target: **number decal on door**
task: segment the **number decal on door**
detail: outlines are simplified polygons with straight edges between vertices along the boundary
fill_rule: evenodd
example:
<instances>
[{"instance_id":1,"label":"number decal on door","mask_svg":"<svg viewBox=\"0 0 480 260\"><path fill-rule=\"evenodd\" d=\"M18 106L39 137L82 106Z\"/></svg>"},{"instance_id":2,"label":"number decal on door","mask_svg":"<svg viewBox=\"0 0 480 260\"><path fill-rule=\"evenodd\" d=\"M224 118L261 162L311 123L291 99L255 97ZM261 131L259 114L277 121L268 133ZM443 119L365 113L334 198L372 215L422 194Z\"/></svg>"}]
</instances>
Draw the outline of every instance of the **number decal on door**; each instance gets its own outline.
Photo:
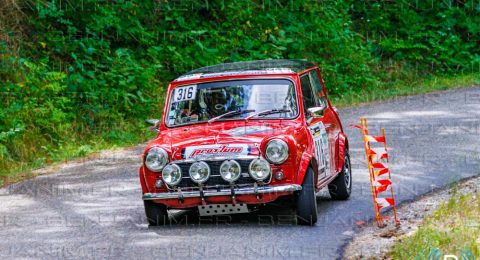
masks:
<instances>
[{"instance_id":1,"label":"number decal on door","mask_svg":"<svg viewBox=\"0 0 480 260\"><path fill-rule=\"evenodd\" d=\"M314 125L310 127L310 130L313 138L315 154L319 165L319 169L321 170L323 169L325 176L329 176L331 174L330 169L330 160L328 142L328 138L326 130L322 122Z\"/></svg>"},{"instance_id":2,"label":"number decal on door","mask_svg":"<svg viewBox=\"0 0 480 260\"><path fill-rule=\"evenodd\" d=\"M195 85L189 85L191 86L187 86L175 88L174 102L177 102L190 100L194 100L196 96L196 92L197 86Z\"/></svg>"}]
</instances>

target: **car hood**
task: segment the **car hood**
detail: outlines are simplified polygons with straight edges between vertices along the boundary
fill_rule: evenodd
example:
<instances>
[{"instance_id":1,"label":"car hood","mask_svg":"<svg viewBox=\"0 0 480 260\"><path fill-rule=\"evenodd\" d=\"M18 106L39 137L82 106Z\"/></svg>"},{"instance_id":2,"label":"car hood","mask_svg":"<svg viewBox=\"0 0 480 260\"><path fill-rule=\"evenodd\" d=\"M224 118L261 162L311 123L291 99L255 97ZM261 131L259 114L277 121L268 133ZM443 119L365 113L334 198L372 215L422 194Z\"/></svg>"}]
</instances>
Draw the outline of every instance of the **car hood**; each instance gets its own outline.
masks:
<instances>
[{"instance_id":1,"label":"car hood","mask_svg":"<svg viewBox=\"0 0 480 260\"><path fill-rule=\"evenodd\" d=\"M276 123L262 122L234 123L228 122L217 122L211 125L207 124L195 125L172 128L162 131L154 141L147 148L156 145L161 146L171 152L174 159L185 159L192 158L196 156L220 156L229 154L232 155L258 155L258 148L264 139L272 136L293 135L300 125L298 122L288 122Z\"/></svg>"}]
</instances>

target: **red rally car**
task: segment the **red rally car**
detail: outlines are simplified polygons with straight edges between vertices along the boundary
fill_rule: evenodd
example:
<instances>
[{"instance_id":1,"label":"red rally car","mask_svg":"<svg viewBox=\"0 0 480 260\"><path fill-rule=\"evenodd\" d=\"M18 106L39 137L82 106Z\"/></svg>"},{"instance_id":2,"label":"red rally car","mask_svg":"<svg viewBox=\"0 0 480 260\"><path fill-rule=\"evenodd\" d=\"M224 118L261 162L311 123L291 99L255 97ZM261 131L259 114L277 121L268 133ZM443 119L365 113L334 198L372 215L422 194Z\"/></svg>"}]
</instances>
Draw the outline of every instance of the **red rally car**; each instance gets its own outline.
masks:
<instances>
[{"instance_id":1,"label":"red rally car","mask_svg":"<svg viewBox=\"0 0 480 260\"><path fill-rule=\"evenodd\" d=\"M293 199L299 224L313 225L317 220L316 192L328 185L331 198L343 200L349 198L352 187L352 180L348 150L348 142L336 110L329 101L319 68L312 63L304 60L266 60L222 64L196 69L169 83L162 120L152 120L159 135L146 147L139 173L147 219L151 225L162 225L168 222L167 209L179 209L198 208L200 216L220 214L245 213L255 205L269 203L283 196L289 196Z\"/></svg>"}]
</instances>

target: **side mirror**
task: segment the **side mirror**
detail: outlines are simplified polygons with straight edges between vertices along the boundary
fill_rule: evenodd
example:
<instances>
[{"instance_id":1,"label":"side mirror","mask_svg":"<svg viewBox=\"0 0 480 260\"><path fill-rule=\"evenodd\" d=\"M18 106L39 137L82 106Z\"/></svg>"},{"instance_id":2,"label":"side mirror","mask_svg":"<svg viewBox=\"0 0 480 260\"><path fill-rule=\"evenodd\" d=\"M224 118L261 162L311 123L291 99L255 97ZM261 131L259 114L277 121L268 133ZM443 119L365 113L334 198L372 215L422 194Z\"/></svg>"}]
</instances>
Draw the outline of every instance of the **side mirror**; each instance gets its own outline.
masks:
<instances>
[{"instance_id":1,"label":"side mirror","mask_svg":"<svg viewBox=\"0 0 480 260\"><path fill-rule=\"evenodd\" d=\"M326 106L320 106L316 107L312 107L307 109L306 118L307 116L307 125L310 125L311 121L315 118L320 118L324 116L324 112L326 108Z\"/></svg>"},{"instance_id":2,"label":"side mirror","mask_svg":"<svg viewBox=\"0 0 480 260\"><path fill-rule=\"evenodd\" d=\"M310 117L316 118L323 117L324 113L324 112L326 108L325 106L318 106L320 107L316 107L308 108L307 111L307 116Z\"/></svg>"},{"instance_id":3,"label":"side mirror","mask_svg":"<svg viewBox=\"0 0 480 260\"><path fill-rule=\"evenodd\" d=\"M148 129L152 131L154 132L158 132L156 133L160 132L159 128L160 122L160 120L156 119L150 119L146 120L146 122L152 125L154 125Z\"/></svg>"}]
</instances>

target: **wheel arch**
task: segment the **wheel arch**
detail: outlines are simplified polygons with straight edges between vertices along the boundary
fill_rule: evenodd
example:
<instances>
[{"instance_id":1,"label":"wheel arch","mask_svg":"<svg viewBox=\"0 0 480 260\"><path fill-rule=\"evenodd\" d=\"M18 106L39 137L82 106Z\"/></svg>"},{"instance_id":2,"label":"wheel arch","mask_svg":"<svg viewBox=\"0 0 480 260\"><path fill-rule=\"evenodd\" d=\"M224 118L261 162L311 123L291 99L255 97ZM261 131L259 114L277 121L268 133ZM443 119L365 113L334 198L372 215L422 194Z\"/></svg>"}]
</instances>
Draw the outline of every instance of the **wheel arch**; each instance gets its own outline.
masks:
<instances>
[{"instance_id":1,"label":"wheel arch","mask_svg":"<svg viewBox=\"0 0 480 260\"><path fill-rule=\"evenodd\" d=\"M302 185L307 171L309 167L311 167L314 173L314 182L317 187L318 179L318 163L316 159L312 154L305 152L302 155L298 173L297 184Z\"/></svg>"},{"instance_id":2,"label":"wheel arch","mask_svg":"<svg viewBox=\"0 0 480 260\"><path fill-rule=\"evenodd\" d=\"M142 191L142 193L144 193L148 192L147 189L145 178L145 175L143 167L144 166L140 167L139 172L139 180L141 185Z\"/></svg>"},{"instance_id":3,"label":"wheel arch","mask_svg":"<svg viewBox=\"0 0 480 260\"><path fill-rule=\"evenodd\" d=\"M342 170L345 156L345 154L347 154L349 149L349 145L347 136L342 132L340 133L339 133L336 144L337 148L336 166L336 172L340 172Z\"/></svg>"}]
</instances>

